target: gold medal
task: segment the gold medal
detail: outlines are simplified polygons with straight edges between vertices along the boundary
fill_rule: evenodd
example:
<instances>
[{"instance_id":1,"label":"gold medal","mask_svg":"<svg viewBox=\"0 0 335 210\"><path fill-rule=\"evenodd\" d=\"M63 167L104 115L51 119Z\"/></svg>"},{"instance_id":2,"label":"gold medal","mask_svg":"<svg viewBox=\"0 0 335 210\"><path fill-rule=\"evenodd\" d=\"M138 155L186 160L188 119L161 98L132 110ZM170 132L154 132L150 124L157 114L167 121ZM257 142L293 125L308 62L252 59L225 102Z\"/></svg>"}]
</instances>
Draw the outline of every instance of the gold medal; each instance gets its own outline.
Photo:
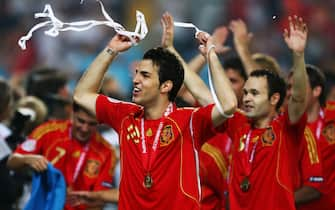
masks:
<instances>
[{"instance_id":1,"label":"gold medal","mask_svg":"<svg viewBox=\"0 0 335 210\"><path fill-rule=\"evenodd\" d=\"M241 182L240 187L243 192L248 192L250 188L250 183L248 178L246 175L246 178L245 176Z\"/></svg>"},{"instance_id":2,"label":"gold medal","mask_svg":"<svg viewBox=\"0 0 335 210\"><path fill-rule=\"evenodd\" d=\"M150 174L147 174L144 178L144 185L147 189L151 188L153 184L153 180Z\"/></svg>"}]
</instances>

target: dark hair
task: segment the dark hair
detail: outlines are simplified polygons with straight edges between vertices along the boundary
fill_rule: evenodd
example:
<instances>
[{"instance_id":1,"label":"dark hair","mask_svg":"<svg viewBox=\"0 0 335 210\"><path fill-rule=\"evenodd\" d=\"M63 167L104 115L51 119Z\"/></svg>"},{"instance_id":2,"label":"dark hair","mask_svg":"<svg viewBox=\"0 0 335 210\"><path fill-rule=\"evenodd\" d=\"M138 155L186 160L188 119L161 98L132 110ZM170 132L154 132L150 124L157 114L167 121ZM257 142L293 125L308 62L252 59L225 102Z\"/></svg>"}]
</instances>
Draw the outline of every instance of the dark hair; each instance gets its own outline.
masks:
<instances>
[{"instance_id":1,"label":"dark hair","mask_svg":"<svg viewBox=\"0 0 335 210\"><path fill-rule=\"evenodd\" d=\"M320 95L318 99L321 106L324 106L326 102L326 96L325 85L326 81L324 73L321 70L321 69L313 65L309 64L306 65L306 70L308 75L309 81L309 83L312 89L316 88L315 87L319 86L321 87L321 91Z\"/></svg>"},{"instance_id":2,"label":"dark hair","mask_svg":"<svg viewBox=\"0 0 335 210\"><path fill-rule=\"evenodd\" d=\"M8 111L8 107L11 101L12 97L12 90L8 83L4 80L5 79L0 78L0 117L1 117ZM2 120L1 118L0 120Z\"/></svg>"},{"instance_id":3,"label":"dark hair","mask_svg":"<svg viewBox=\"0 0 335 210\"><path fill-rule=\"evenodd\" d=\"M236 72L245 80L247 80L247 76L248 77L241 60L239 57L231 57L229 58L224 60L223 65L224 70L228 70L229 68Z\"/></svg>"},{"instance_id":4,"label":"dark hair","mask_svg":"<svg viewBox=\"0 0 335 210\"><path fill-rule=\"evenodd\" d=\"M74 113L77 112L82 111L88 114L89 115L94 117L95 115L91 112L82 106L77 103L73 102L72 105L72 109Z\"/></svg>"},{"instance_id":5,"label":"dark hair","mask_svg":"<svg viewBox=\"0 0 335 210\"><path fill-rule=\"evenodd\" d=\"M67 81L67 77L64 73L59 70L51 68L50 68L45 67L34 70L28 75L26 83L26 90L28 95L33 95L42 98L52 95L56 95L60 89L66 85Z\"/></svg>"},{"instance_id":6,"label":"dark hair","mask_svg":"<svg viewBox=\"0 0 335 210\"><path fill-rule=\"evenodd\" d=\"M169 80L173 82L173 86L171 90L168 94L169 101L174 101L180 88L183 83L184 77L184 71L183 67L177 57L173 54L167 50L161 47L157 47L159 48L154 48L149 50L144 54L143 59L148 59L152 61L154 65L158 66L158 72L159 80L160 84L164 83L164 82Z\"/></svg>"},{"instance_id":7,"label":"dark hair","mask_svg":"<svg viewBox=\"0 0 335 210\"><path fill-rule=\"evenodd\" d=\"M267 70L262 69L260 70L256 70L251 73L249 77L264 77L267 79L268 89L268 96L269 100L270 98L274 93L278 93L280 94L280 98L277 104L276 105L276 110L278 111L281 106L282 105L286 95L286 85L285 80L278 75L272 72Z\"/></svg>"},{"instance_id":8,"label":"dark hair","mask_svg":"<svg viewBox=\"0 0 335 210\"><path fill-rule=\"evenodd\" d=\"M332 72L328 71L326 72L325 73L326 82L325 85L325 92L326 98L328 97L333 87L335 87L335 74Z\"/></svg>"},{"instance_id":9,"label":"dark hair","mask_svg":"<svg viewBox=\"0 0 335 210\"><path fill-rule=\"evenodd\" d=\"M67 114L64 110L64 106L69 105L71 102L69 98L65 98L58 93L62 88L66 86L68 79L66 74L60 70L53 68L46 67L42 67L32 71L28 76L26 82L26 89L27 95L35 96L42 100L46 104L48 108L48 118L55 118L59 119L68 118Z\"/></svg>"}]
</instances>

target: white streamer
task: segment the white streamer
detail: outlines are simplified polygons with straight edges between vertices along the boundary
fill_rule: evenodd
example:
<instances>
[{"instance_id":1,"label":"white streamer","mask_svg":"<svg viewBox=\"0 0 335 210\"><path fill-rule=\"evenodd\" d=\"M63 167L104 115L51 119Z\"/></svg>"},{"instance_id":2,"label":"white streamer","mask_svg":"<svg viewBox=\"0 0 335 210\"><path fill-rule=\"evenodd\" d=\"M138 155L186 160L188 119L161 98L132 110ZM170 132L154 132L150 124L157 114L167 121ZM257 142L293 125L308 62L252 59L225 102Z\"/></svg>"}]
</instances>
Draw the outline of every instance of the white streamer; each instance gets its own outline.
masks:
<instances>
[{"instance_id":1,"label":"white streamer","mask_svg":"<svg viewBox=\"0 0 335 210\"><path fill-rule=\"evenodd\" d=\"M194 28L196 32L195 33L195 38L197 38L197 37L200 32L205 32L201 30L193 24L191 23L178 22L174 22L174 26L178 27L189 28Z\"/></svg>"},{"instance_id":2,"label":"white streamer","mask_svg":"<svg viewBox=\"0 0 335 210\"><path fill-rule=\"evenodd\" d=\"M128 37L133 44L136 45L138 40L137 39L143 40L148 32L148 29L146 24L145 17L140 11L136 11L136 17L137 23L134 32L126 31L124 27L120 24L114 21L108 14L105 10L102 1L97 1L100 3L101 9L106 21L89 20L83 21L71 22L69 23L63 22L56 18L53 12L52 7L48 4L46 4L44 9L42 13L36 13L34 17L37 18L49 18L50 20L40 23L36 24L27 34L19 39L18 43L22 50L26 50L26 43L32 36L33 32L43 27L47 26L51 26L51 28L43 33L47 34L46 35L54 37L58 36L60 31L75 31L79 32L84 31L96 26L101 25L105 25L113 28L119 34Z\"/></svg>"},{"instance_id":3,"label":"white streamer","mask_svg":"<svg viewBox=\"0 0 335 210\"><path fill-rule=\"evenodd\" d=\"M221 115L225 117L226 118L232 117L232 115L226 115L224 112L220 102L219 101L214 89L212 80L212 76L209 65L208 63L208 69L207 67L208 72L209 84L210 90L215 104L217 108ZM178 22L174 22L174 26L178 27L189 28L194 28L196 32L195 31L195 36L197 39L197 37L200 32L205 32L201 30L193 24L191 23ZM213 46L210 46L208 50L209 51Z\"/></svg>"}]
</instances>

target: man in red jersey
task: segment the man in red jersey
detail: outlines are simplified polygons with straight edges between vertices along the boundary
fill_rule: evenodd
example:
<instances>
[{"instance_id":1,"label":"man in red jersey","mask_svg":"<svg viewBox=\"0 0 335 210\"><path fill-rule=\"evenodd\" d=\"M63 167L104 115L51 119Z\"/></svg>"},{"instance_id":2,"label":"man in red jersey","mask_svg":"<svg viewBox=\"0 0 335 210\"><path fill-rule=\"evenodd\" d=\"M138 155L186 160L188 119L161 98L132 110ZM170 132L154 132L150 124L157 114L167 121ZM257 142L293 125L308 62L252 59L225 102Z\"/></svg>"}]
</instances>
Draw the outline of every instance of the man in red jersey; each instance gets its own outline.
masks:
<instances>
[{"instance_id":1,"label":"man in red jersey","mask_svg":"<svg viewBox=\"0 0 335 210\"><path fill-rule=\"evenodd\" d=\"M87 206L79 203L69 195L73 191L96 191L102 194L107 193L117 194L117 192L110 190L116 157L112 148L96 131L97 120L89 112L74 103L73 108L73 117L72 121L50 121L43 124L36 128L29 136L27 140L20 145L9 159L7 164L10 168L19 169L27 166L38 172L46 170L49 162L62 172L67 185L68 199L65 209L77 209L75 210L87 209Z\"/></svg>"},{"instance_id":2,"label":"man in red jersey","mask_svg":"<svg viewBox=\"0 0 335 210\"><path fill-rule=\"evenodd\" d=\"M333 131L335 116L335 106L334 102L326 102L325 85L325 77L321 70L315 66L311 65L307 65L306 68L308 74L309 82L307 89L308 106L307 107L307 125L305 132L306 144L308 144L308 152L305 157L300 169L301 170L302 178L300 185L300 189L296 191L295 196L298 209L305 210L310 210L314 209L323 210L335 209L335 201L334 197L335 193L335 177L334 154L335 150L333 138ZM289 86L291 86L292 81L289 77Z\"/></svg>"},{"instance_id":3,"label":"man in red jersey","mask_svg":"<svg viewBox=\"0 0 335 210\"><path fill-rule=\"evenodd\" d=\"M302 137L306 119L303 115L306 105L306 96L307 75L305 70L304 53L307 37L307 29L305 24L300 17L289 18L290 28L284 32L284 38L287 45L293 52L293 74L294 84L292 94L287 109L282 115L278 115L277 112L281 105L285 97L285 82L278 75L266 70L256 70L251 73L244 87L243 104L244 114L240 113L236 113L234 117L225 122L224 127L233 142L233 156L229 187L230 206L232 210L239 209L270 209L274 210L279 209L295 209L293 191L293 176L298 163L294 161Z\"/></svg>"},{"instance_id":4,"label":"man in red jersey","mask_svg":"<svg viewBox=\"0 0 335 210\"><path fill-rule=\"evenodd\" d=\"M236 112L233 118L227 120L222 127L222 131L227 132L233 143L231 173L229 179L229 195L230 209L235 210L245 209L252 210L263 210L295 209L294 198L294 178L296 170L298 166L297 156L300 146L306 121L306 116L304 115L306 104L306 95L307 75L305 70L304 53L307 37L307 29L305 24L300 17L289 18L290 28L284 32L284 38L287 45L293 52L294 75L293 73L294 83L292 95L289 102L287 110L282 114L278 116L278 110L282 104L285 97L286 87L284 80L276 74L266 70L256 70L250 73L249 77L244 86L243 103L243 112Z\"/></svg>"},{"instance_id":5,"label":"man in red jersey","mask_svg":"<svg viewBox=\"0 0 335 210\"><path fill-rule=\"evenodd\" d=\"M214 42L212 37L200 33L199 38L205 46L213 76L213 84L218 96L219 103L202 108L195 109L191 108L176 108L173 102L183 82L184 70L187 66L170 43L168 30L173 30L173 18L168 14L164 14L162 19L163 33L162 45L167 49L159 47L147 51L136 69L133 81L134 86L132 99L134 103L127 103L96 94L106 71L118 53L128 50L132 44L127 37L116 34L104 50L98 55L79 82L74 93L75 101L95 113L99 121L108 124L120 133L121 163L121 175L119 209L158 209L162 210L185 209L191 210L200 208L200 182L199 184L197 150L202 140L206 139L207 131L220 124L230 115L234 113L237 102L229 81L225 76L212 46ZM185 72L185 77L195 82L203 83L197 75ZM222 108L220 113L218 106Z\"/></svg>"}]
</instances>

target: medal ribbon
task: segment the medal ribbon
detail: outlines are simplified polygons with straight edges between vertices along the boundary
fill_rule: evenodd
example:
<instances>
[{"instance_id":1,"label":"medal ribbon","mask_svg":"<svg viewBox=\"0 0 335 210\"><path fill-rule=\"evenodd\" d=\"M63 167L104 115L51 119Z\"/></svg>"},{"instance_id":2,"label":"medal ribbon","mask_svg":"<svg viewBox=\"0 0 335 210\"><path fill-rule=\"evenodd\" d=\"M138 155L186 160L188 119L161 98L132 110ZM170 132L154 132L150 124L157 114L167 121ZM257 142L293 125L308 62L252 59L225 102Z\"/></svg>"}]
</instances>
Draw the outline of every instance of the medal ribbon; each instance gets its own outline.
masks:
<instances>
[{"instance_id":1,"label":"medal ribbon","mask_svg":"<svg viewBox=\"0 0 335 210\"><path fill-rule=\"evenodd\" d=\"M84 148L77 162L73 176L72 181L72 185L77 180L79 173L80 172L85 160L89 149L89 144L91 143L87 143Z\"/></svg>"},{"instance_id":2,"label":"medal ribbon","mask_svg":"<svg viewBox=\"0 0 335 210\"><path fill-rule=\"evenodd\" d=\"M244 150L246 159L246 164L245 169L246 167L246 174L244 175L249 176L251 174L253 161L254 161L256 149L259 141L258 139L253 146L249 156L249 147L251 138L252 130L253 129L250 129L247 135L246 140L246 145Z\"/></svg>"},{"instance_id":3,"label":"medal ribbon","mask_svg":"<svg viewBox=\"0 0 335 210\"><path fill-rule=\"evenodd\" d=\"M317 140L319 140L321 134L322 126L323 128L324 113L322 109L321 109L319 113L319 116L317 124L316 133Z\"/></svg>"},{"instance_id":4,"label":"medal ribbon","mask_svg":"<svg viewBox=\"0 0 335 210\"><path fill-rule=\"evenodd\" d=\"M157 154L157 150L159 139L163 126L164 119L173 111L173 104L171 103L170 102L164 113L164 115L160 120L159 125L157 129L152 147L152 151L150 155L150 157L148 152L146 138L145 139L144 117L141 118L141 136L142 154L142 158L144 166L145 171L148 173L150 172L152 165L156 158Z\"/></svg>"}]
</instances>

